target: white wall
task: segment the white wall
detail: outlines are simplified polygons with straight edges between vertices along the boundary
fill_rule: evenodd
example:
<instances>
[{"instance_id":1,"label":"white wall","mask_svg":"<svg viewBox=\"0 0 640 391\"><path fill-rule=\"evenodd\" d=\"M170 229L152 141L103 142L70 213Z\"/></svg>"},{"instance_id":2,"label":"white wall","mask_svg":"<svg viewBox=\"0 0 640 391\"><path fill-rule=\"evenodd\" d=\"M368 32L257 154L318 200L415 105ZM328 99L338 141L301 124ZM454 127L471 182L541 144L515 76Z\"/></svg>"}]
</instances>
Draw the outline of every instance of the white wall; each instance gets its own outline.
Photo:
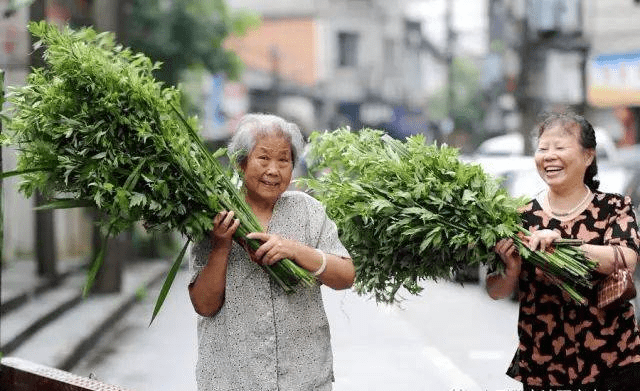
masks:
<instances>
[{"instance_id":1,"label":"white wall","mask_svg":"<svg viewBox=\"0 0 640 391\"><path fill-rule=\"evenodd\" d=\"M591 43L591 55L596 56L602 54L627 52L640 50L640 5L632 0L583 0L586 2L585 7L585 31Z\"/></svg>"}]
</instances>

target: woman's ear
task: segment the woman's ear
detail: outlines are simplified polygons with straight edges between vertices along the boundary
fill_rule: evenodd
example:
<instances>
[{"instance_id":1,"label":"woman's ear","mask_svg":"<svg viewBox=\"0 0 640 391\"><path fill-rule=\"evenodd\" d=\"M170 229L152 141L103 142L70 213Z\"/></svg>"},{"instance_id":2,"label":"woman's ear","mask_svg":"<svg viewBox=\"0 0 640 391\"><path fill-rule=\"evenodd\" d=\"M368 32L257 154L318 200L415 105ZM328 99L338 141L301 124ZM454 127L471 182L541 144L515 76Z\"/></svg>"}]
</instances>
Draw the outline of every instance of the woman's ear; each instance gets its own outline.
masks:
<instances>
[{"instance_id":1,"label":"woman's ear","mask_svg":"<svg viewBox=\"0 0 640 391\"><path fill-rule=\"evenodd\" d=\"M596 153L595 149L587 149L585 152L585 162L587 167L591 165L595 159Z\"/></svg>"}]
</instances>

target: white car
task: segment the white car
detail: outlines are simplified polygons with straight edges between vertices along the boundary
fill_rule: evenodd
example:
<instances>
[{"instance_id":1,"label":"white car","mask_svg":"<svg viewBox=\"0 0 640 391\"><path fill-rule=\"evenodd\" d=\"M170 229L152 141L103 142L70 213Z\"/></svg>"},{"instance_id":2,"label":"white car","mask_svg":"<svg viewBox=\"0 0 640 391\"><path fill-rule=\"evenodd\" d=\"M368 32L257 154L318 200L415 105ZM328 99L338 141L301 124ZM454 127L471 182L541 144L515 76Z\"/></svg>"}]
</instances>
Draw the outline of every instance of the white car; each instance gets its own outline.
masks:
<instances>
[{"instance_id":1,"label":"white car","mask_svg":"<svg viewBox=\"0 0 640 391\"><path fill-rule=\"evenodd\" d=\"M511 133L491 138L481 143L474 154L462 158L466 161L480 164L486 172L496 177L504 179L503 185L514 196L534 196L546 187L536 170L533 156L524 155L524 136L519 133ZM598 178L601 182L600 190L624 194L631 172L617 164L619 153L614 141L606 131L600 128L595 128L597 144L596 150L598 159L599 174ZM530 142L535 146L535 139Z\"/></svg>"},{"instance_id":2,"label":"white car","mask_svg":"<svg viewBox=\"0 0 640 391\"><path fill-rule=\"evenodd\" d=\"M525 148L524 139L522 133L511 133L494 137L486 140L479 145L474 154L481 156L523 156ZM607 131L601 128L594 128L595 132L597 144L596 148L597 156L599 161L608 160L615 160L617 156L618 152L615 142ZM535 138L531 138L531 145L535 145Z\"/></svg>"}]
</instances>

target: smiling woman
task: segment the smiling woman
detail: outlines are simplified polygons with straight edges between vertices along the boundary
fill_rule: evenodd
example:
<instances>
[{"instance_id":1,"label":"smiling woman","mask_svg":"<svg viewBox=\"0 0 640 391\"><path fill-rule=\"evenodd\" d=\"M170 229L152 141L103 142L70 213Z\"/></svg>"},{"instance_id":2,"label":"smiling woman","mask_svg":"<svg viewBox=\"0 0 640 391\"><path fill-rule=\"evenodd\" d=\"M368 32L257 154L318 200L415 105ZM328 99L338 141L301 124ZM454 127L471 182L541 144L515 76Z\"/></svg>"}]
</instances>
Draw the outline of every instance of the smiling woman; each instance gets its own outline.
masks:
<instances>
[{"instance_id":1,"label":"smiling woman","mask_svg":"<svg viewBox=\"0 0 640 391\"><path fill-rule=\"evenodd\" d=\"M228 150L243 174L244 197L266 232L249 233L246 238L259 240L263 244L253 253L232 240L239 223L233 213L224 211L215 216L210 237L194 246L191 255L192 278L189 287L191 300L198 317L199 355L196 374L199 390L259 390L268 389L291 390L330 390L333 379L333 369L329 327L322 302L319 284L288 294L263 272L259 266L276 264L283 259L289 259L310 272L322 283L334 289L347 289L353 284L355 272L350 256L338 238L336 225L327 216L321 203L305 193L287 190L290 184L294 165L303 148L303 140L298 126L277 116L261 114L250 114L242 118Z\"/></svg>"},{"instance_id":2,"label":"smiling woman","mask_svg":"<svg viewBox=\"0 0 640 391\"><path fill-rule=\"evenodd\" d=\"M583 243L580 247L586 256L598 264L593 276L594 287L585 291L586 305L579 306L560 290L534 266L522 262L520 255L510 239L501 240L494 248L506 265L505 274L490 274L487 278L487 290L492 298L509 297L515 290L519 291L520 310L518 326L519 347L507 373L524 384L524 391L553 389L582 390L637 390L640 383L640 335L636 326L634 309L630 302L623 301L605 309L598 305L598 284L614 270L616 247L621 250L631 270L635 268L639 243L638 228L630 198L598 190L596 155L596 134L590 123L580 116L571 114L551 114L539 127L538 147L534 158L539 175L548 187L522 209L523 226L531 232L531 236L525 238L532 250L550 248L558 239L578 239Z\"/></svg>"}]
</instances>

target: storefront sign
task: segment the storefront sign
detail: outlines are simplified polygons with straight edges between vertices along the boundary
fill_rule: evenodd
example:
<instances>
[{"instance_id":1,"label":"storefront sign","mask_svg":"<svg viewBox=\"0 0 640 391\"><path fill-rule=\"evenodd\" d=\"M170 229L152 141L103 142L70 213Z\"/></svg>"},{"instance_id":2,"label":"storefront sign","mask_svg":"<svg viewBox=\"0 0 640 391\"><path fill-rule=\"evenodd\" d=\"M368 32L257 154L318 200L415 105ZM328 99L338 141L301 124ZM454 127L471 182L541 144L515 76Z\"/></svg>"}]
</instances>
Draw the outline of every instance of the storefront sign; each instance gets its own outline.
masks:
<instances>
[{"instance_id":1,"label":"storefront sign","mask_svg":"<svg viewBox=\"0 0 640 391\"><path fill-rule=\"evenodd\" d=\"M595 106L604 107L627 106L640 106L640 50L634 52L600 55L594 58L590 62L588 72L588 104Z\"/></svg>"}]
</instances>

